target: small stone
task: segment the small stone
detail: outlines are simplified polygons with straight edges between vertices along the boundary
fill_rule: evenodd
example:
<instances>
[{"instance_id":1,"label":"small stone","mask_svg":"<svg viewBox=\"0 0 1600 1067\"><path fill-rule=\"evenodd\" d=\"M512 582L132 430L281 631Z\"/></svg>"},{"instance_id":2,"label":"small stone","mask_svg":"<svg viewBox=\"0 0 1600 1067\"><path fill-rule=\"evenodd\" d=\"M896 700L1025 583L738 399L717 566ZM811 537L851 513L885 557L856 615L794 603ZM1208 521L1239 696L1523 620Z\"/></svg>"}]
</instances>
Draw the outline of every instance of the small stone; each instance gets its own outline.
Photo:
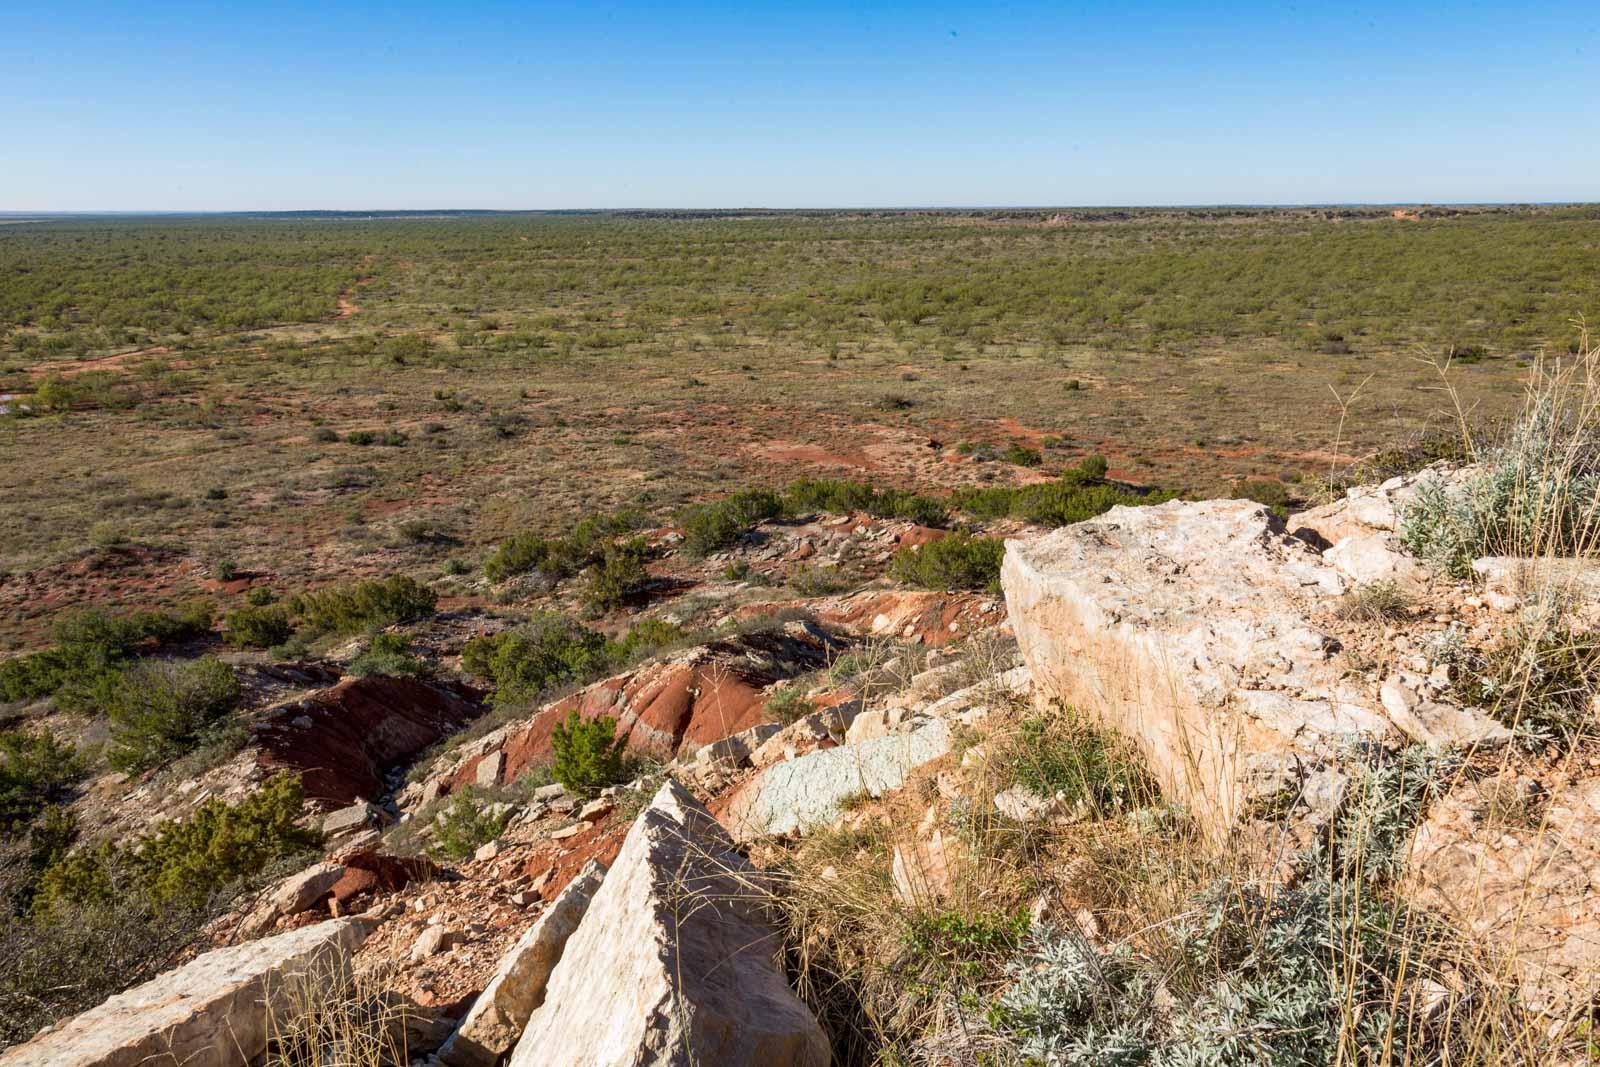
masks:
<instances>
[{"instance_id":1,"label":"small stone","mask_svg":"<svg viewBox=\"0 0 1600 1067\"><path fill-rule=\"evenodd\" d=\"M608 799L597 799L584 805L578 813L578 818L584 822L594 822L604 817L613 810L613 803Z\"/></svg>"},{"instance_id":2,"label":"small stone","mask_svg":"<svg viewBox=\"0 0 1600 1067\"><path fill-rule=\"evenodd\" d=\"M410 955L412 962L418 962L453 948L464 940L464 933L456 928L443 925L434 925L425 930L413 945Z\"/></svg>"},{"instance_id":3,"label":"small stone","mask_svg":"<svg viewBox=\"0 0 1600 1067\"><path fill-rule=\"evenodd\" d=\"M494 859L500 854L502 846L500 840L494 839L480 846L474 853L474 860L478 862L486 862Z\"/></svg>"},{"instance_id":4,"label":"small stone","mask_svg":"<svg viewBox=\"0 0 1600 1067\"><path fill-rule=\"evenodd\" d=\"M550 835L552 840L566 840L576 836L584 827L584 823L575 823L554 831Z\"/></svg>"}]
</instances>

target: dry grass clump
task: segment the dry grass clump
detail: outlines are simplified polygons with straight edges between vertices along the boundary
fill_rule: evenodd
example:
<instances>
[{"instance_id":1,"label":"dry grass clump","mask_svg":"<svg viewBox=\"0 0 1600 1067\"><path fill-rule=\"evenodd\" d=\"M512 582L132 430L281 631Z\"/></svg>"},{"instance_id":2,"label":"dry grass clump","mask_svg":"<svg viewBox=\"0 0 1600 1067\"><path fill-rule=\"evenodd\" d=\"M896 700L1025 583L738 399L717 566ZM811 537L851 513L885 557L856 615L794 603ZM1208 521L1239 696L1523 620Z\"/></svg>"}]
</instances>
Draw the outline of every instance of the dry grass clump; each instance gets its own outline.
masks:
<instances>
[{"instance_id":1,"label":"dry grass clump","mask_svg":"<svg viewBox=\"0 0 1600 1067\"><path fill-rule=\"evenodd\" d=\"M1342 597L1336 607L1335 612L1339 618L1354 621L1374 621L1406 618L1410 612L1412 605L1412 598L1399 583L1387 580L1380 580L1356 587Z\"/></svg>"},{"instance_id":2,"label":"dry grass clump","mask_svg":"<svg viewBox=\"0 0 1600 1067\"><path fill-rule=\"evenodd\" d=\"M410 1064L408 1027L415 1027L422 1014L397 994L387 991L383 974L357 973L346 958L325 960L304 974L294 976L268 998L266 1007L269 1047L264 1067L405 1067Z\"/></svg>"}]
</instances>

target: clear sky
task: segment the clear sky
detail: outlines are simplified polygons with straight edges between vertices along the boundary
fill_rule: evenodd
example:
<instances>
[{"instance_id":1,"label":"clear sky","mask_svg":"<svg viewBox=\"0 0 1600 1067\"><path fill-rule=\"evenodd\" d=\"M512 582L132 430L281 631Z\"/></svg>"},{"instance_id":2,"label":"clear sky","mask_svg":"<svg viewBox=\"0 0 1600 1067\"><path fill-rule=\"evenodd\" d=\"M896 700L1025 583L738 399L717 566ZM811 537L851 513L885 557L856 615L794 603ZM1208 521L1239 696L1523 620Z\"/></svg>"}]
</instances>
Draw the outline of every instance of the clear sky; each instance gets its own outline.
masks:
<instances>
[{"instance_id":1,"label":"clear sky","mask_svg":"<svg viewBox=\"0 0 1600 1067\"><path fill-rule=\"evenodd\" d=\"M433 3L0 0L0 210L141 210L1151 204L1600 200L1600 1L1399 3L909 3Z\"/></svg>"}]
</instances>

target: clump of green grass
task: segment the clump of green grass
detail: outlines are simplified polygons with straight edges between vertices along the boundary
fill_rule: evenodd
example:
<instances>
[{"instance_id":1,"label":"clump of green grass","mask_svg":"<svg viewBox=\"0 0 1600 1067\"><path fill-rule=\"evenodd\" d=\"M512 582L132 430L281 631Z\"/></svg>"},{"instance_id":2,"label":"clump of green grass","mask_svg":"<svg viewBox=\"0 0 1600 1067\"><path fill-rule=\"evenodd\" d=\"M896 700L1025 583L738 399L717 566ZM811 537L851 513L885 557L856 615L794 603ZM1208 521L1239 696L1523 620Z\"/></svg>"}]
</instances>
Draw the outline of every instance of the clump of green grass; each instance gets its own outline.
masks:
<instances>
[{"instance_id":1,"label":"clump of green grass","mask_svg":"<svg viewBox=\"0 0 1600 1067\"><path fill-rule=\"evenodd\" d=\"M1464 654L1455 666L1455 689L1463 703L1481 706L1516 733L1529 747L1556 744L1568 749L1580 737L1594 735L1596 728L1591 703L1600 686L1600 634L1576 631L1559 618L1530 618L1511 628L1497 645L1485 651Z\"/></svg>"},{"instance_id":2,"label":"clump of green grass","mask_svg":"<svg viewBox=\"0 0 1600 1067\"><path fill-rule=\"evenodd\" d=\"M1037 796L1060 799L1067 809L1086 808L1100 815L1152 804L1159 798L1159 789L1122 738L1093 727L1070 712L1051 716L1034 716L1023 719L1000 747L999 761L1005 775Z\"/></svg>"}]
</instances>

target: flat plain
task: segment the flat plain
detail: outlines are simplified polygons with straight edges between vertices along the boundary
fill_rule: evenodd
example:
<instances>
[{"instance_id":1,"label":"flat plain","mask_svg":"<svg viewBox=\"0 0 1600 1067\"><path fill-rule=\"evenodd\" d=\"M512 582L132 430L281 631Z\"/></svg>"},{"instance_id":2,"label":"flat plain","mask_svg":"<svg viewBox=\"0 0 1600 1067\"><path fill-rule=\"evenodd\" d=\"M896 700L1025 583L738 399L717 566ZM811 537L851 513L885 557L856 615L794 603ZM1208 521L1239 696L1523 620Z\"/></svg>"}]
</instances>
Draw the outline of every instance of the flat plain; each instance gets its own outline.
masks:
<instances>
[{"instance_id":1,"label":"flat plain","mask_svg":"<svg viewBox=\"0 0 1600 1067\"><path fill-rule=\"evenodd\" d=\"M821 474L922 491L1039 480L1098 452L1117 480L1211 496L1251 480L1309 500L1362 457L1511 410L1527 367L1577 347L1580 312L1600 306L1600 210L1593 207L1255 209L208 217L19 221L0 238L0 648L34 647L62 611L96 602L151 608L203 593L228 604L250 574L289 588L408 570L428 578L472 571L497 541L516 532L560 532L583 516L631 506L666 521L680 506L733 490Z\"/></svg>"}]
</instances>

